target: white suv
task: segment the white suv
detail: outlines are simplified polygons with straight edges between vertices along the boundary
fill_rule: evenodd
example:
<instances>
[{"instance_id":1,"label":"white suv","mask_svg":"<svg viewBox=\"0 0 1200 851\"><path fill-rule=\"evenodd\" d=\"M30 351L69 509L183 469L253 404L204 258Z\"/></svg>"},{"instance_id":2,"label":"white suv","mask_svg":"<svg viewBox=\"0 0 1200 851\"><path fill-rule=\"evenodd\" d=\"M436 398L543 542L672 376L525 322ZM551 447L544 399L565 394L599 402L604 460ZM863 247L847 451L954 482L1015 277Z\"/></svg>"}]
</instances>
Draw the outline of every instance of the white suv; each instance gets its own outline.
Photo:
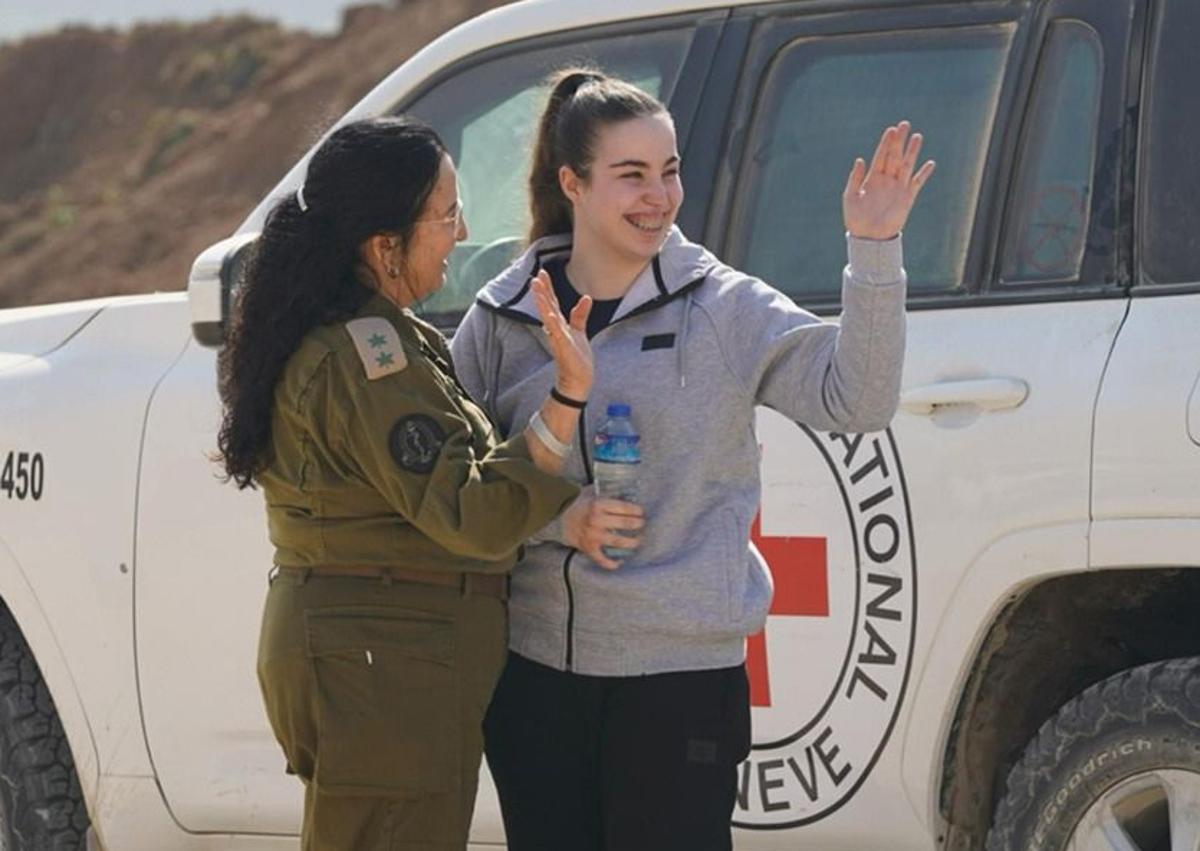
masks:
<instances>
[{"instance_id":1,"label":"white suv","mask_svg":"<svg viewBox=\"0 0 1200 851\"><path fill-rule=\"evenodd\" d=\"M512 257L523 230L523 177L544 75L568 61L589 60L658 94L675 114L684 163L683 230L818 312L836 316L843 250L838 203L847 165L890 120L911 119L940 165L905 233L911 309L901 411L884 434L820 434L764 409L759 419L765 493L754 537L773 569L777 591L766 631L749 642L755 749L739 770L737 849L1160 851L1200 848L1200 219L1200 5L1194 0L824 0L746 5L695 0L535 0L497 10L453 31L404 64L345 118L409 111L437 126L458 161L472 239L456 250L449 284L423 309L450 331L480 285ZM302 161L232 236L197 259L188 292L0 312L0 832L10 848L81 848L84 834L111 851L294 848L301 796L265 723L252 665L270 554L260 496L220 484L211 460L219 411L213 368L229 293L270 203L299 184ZM472 838L480 850L504 845L496 798L485 778Z\"/></svg>"}]
</instances>

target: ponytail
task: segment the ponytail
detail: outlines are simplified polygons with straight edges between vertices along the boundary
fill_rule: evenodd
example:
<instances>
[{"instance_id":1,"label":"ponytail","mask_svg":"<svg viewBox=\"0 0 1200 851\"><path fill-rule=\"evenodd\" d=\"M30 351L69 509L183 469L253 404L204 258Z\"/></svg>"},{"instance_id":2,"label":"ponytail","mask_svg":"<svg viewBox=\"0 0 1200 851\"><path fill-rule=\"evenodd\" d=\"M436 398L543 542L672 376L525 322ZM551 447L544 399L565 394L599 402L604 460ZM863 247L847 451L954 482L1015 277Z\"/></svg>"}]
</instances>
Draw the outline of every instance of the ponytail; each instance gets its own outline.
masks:
<instances>
[{"instance_id":1,"label":"ponytail","mask_svg":"<svg viewBox=\"0 0 1200 851\"><path fill-rule=\"evenodd\" d=\"M643 116L668 114L666 107L656 98L631 84L592 68L573 67L559 70L550 79L551 92L539 122L529 180L531 222L529 242L549 235L570 232L573 227L572 206L562 190L558 172L564 164L581 177L586 178L594 158L593 143L601 126Z\"/></svg>"}]
</instances>

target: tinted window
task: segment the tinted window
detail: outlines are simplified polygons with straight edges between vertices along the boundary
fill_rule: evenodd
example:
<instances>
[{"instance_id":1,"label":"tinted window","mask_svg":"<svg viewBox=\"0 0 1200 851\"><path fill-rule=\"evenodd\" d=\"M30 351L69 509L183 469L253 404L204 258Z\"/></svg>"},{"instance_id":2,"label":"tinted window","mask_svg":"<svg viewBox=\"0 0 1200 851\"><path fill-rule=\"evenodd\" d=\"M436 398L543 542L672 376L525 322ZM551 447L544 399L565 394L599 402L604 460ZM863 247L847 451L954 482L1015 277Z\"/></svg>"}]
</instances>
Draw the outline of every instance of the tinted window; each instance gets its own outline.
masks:
<instances>
[{"instance_id":1,"label":"tinted window","mask_svg":"<svg viewBox=\"0 0 1200 851\"><path fill-rule=\"evenodd\" d=\"M1017 283L1078 280L1083 259L1090 213L1102 79L1102 52L1099 38L1092 28L1078 21L1055 22L1049 31L1033 89L1032 99L1023 136L1001 267L1002 281Z\"/></svg>"},{"instance_id":2,"label":"tinted window","mask_svg":"<svg viewBox=\"0 0 1200 851\"><path fill-rule=\"evenodd\" d=\"M447 142L458 169L460 195L465 204L469 238L452 253L446 287L422 305L425 314L449 325L469 306L479 288L506 266L521 249L528 222L526 183L533 137L547 91L543 84L549 73L568 64L587 63L629 80L667 102L690 43L691 29L647 32L530 50L526 49L473 65L431 89L407 109L432 124Z\"/></svg>"},{"instance_id":3,"label":"tinted window","mask_svg":"<svg viewBox=\"0 0 1200 851\"><path fill-rule=\"evenodd\" d=\"M1200 6L1193 0L1174 0L1160 4L1151 57L1150 98L1143 134L1142 170L1144 177L1142 252L1145 274L1157 283L1200 282L1200 155L1196 141L1200 136L1200 65Z\"/></svg>"},{"instance_id":4,"label":"tinted window","mask_svg":"<svg viewBox=\"0 0 1200 851\"><path fill-rule=\"evenodd\" d=\"M926 137L922 156L937 159L938 168L909 224L904 243L911 290L950 291L960 286L982 173L1011 36L1009 25L798 39L782 49L769 68L746 148L731 233L731 261L800 300L837 295L845 254L840 197L855 154L869 160L884 126L907 117Z\"/></svg>"}]
</instances>

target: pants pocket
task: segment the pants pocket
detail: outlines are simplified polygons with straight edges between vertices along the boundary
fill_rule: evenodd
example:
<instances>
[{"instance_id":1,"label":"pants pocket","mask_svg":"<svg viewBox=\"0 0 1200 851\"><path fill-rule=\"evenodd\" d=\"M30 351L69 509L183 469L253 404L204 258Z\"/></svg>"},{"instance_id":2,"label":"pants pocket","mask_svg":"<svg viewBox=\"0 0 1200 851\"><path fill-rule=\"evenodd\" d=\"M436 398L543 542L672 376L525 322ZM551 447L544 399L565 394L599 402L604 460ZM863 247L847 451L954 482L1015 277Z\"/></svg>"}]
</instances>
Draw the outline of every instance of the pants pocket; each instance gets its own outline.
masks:
<instances>
[{"instance_id":1,"label":"pants pocket","mask_svg":"<svg viewBox=\"0 0 1200 851\"><path fill-rule=\"evenodd\" d=\"M316 683L317 749L314 781L324 793L408 798L452 792L458 784L460 757L458 676L455 666L455 628L453 620L442 615L384 606L342 606L307 610L305 616L307 648Z\"/></svg>"}]
</instances>

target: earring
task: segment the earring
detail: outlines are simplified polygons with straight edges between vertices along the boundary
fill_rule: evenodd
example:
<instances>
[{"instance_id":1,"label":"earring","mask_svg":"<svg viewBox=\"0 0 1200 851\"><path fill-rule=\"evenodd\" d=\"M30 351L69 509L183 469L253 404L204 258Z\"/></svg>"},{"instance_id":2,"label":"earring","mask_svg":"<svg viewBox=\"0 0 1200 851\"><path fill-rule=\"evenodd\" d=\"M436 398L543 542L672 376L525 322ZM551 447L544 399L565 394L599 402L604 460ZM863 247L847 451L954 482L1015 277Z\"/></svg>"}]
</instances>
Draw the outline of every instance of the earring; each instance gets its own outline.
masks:
<instances>
[{"instance_id":1,"label":"earring","mask_svg":"<svg viewBox=\"0 0 1200 851\"><path fill-rule=\"evenodd\" d=\"M389 266L387 271L390 277L395 278L399 276L399 270L393 266Z\"/></svg>"}]
</instances>

